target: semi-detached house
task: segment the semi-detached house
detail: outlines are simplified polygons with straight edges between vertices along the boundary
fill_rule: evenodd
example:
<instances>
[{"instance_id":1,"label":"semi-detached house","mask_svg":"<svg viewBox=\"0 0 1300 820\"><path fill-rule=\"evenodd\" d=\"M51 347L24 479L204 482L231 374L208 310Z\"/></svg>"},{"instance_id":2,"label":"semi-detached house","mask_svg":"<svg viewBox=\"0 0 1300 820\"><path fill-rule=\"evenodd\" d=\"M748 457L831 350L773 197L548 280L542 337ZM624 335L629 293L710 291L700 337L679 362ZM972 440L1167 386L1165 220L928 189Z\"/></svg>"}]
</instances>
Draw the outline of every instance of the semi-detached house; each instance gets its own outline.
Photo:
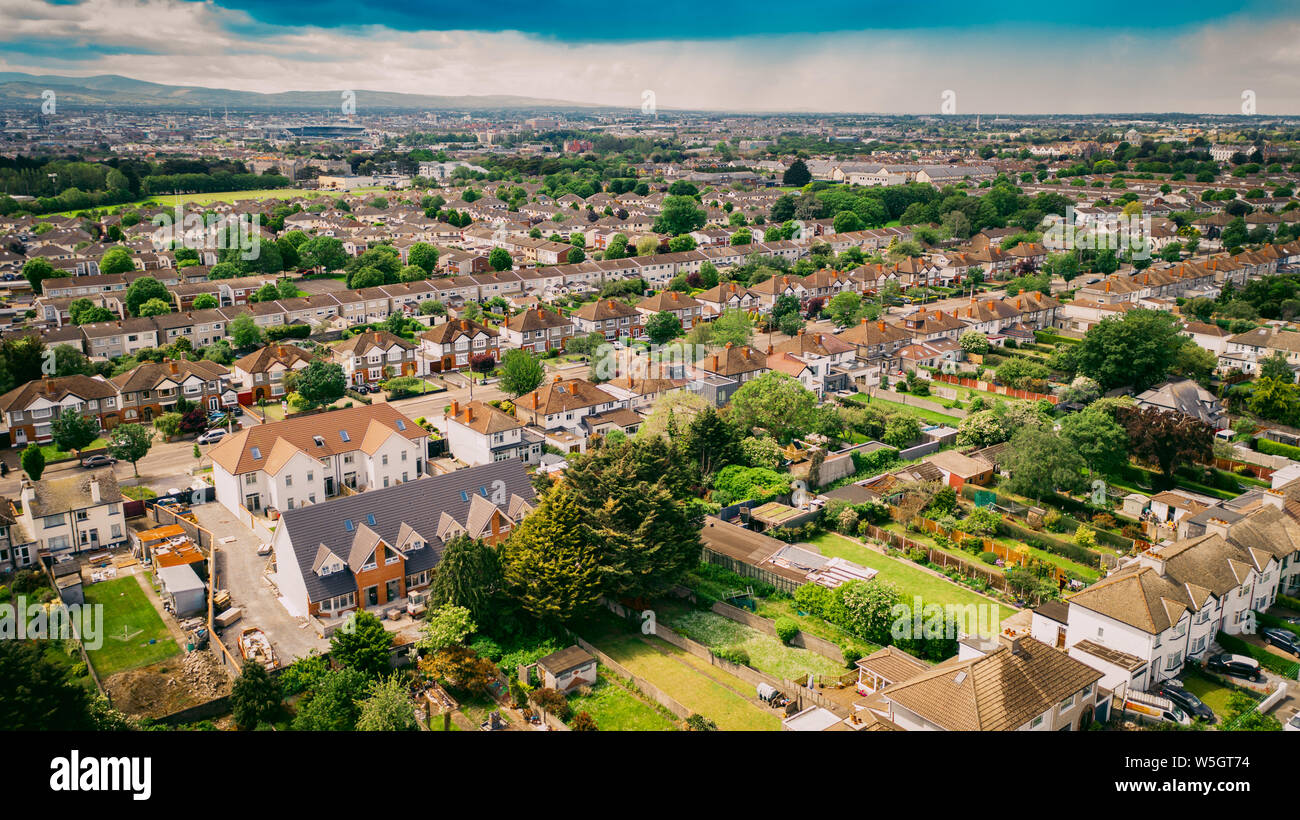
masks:
<instances>
[{"instance_id":1,"label":"semi-detached house","mask_svg":"<svg viewBox=\"0 0 1300 820\"><path fill-rule=\"evenodd\" d=\"M1150 549L1088 588L1070 597L1065 607L1055 604L1034 610L1032 634L1104 673L1103 685L1110 689L1146 690L1158 682L1177 677L1187 661L1205 656L1218 632L1240 634L1251 620L1250 610L1263 611L1273 605L1280 589L1288 589L1300 571L1300 524L1282 509L1284 494L1268 490L1263 507L1233 522L1211 518L1204 534Z\"/></svg>"},{"instance_id":2,"label":"semi-detached house","mask_svg":"<svg viewBox=\"0 0 1300 820\"><path fill-rule=\"evenodd\" d=\"M429 434L386 402L306 415L244 429L224 439L210 451L217 500L238 515L241 509L256 513L271 507L283 511L324 501L348 490L383 488L409 482L423 475Z\"/></svg>"},{"instance_id":3,"label":"semi-detached house","mask_svg":"<svg viewBox=\"0 0 1300 820\"><path fill-rule=\"evenodd\" d=\"M457 471L312 506L284 511L272 543L278 568L277 584L291 611L309 614L330 626L347 613L361 608L382 613L411 601L427 589L448 541L461 535L498 545L532 509L536 494L521 461L508 460Z\"/></svg>"}]
</instances>

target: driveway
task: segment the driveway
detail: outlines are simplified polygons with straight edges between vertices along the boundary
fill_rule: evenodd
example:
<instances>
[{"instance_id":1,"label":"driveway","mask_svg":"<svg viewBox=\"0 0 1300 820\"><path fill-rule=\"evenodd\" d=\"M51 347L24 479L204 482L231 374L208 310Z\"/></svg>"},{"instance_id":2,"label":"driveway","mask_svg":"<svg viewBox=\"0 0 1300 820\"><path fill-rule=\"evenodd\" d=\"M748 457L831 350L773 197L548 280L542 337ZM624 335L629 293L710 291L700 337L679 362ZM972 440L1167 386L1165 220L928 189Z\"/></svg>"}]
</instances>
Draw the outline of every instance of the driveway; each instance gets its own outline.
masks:
<instances>
[{"instance_id":1,"label":"driveway","mask_svg":"<svg viewBox=\"0 0 1300 820\"><path fill-rule=\"evenodd\" d=\"M266 633L283 666L295 659L305 655L312 649L326 651L329 642L320 638L305 618L295 617L280 602L268 578L269 557L255 554L260 541L255 535L224 507L216 502L193 507L199 524L214 534L218 586L229 591L233 605L243 610L242 618L222 633L222 641L238 656L237 639L242 630L256 626Z\"/></svg>"}]
</instances>

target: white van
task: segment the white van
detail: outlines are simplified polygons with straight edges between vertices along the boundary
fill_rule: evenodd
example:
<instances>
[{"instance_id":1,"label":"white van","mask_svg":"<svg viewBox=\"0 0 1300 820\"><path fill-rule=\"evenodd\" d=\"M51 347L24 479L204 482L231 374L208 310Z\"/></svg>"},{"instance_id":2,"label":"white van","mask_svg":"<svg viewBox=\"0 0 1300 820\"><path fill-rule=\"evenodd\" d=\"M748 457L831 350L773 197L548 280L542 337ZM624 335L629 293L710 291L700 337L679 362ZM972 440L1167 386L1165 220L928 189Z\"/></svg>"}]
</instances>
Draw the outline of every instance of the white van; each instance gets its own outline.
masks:
<instances>
[{"instance_id":1,"label":"white van","mask_svg":"<svg viewBox=\"0 0 1300 820\"><path fill-rule=\"evenodd\" d=\"M1191 718L1179 707L1167 698L1143 692L1130 692L1124 700L1124 710L1136 718L1156 723L1169 722L1184 726L1190 726L1192 722Z\"/></svg>"}]
</instances>

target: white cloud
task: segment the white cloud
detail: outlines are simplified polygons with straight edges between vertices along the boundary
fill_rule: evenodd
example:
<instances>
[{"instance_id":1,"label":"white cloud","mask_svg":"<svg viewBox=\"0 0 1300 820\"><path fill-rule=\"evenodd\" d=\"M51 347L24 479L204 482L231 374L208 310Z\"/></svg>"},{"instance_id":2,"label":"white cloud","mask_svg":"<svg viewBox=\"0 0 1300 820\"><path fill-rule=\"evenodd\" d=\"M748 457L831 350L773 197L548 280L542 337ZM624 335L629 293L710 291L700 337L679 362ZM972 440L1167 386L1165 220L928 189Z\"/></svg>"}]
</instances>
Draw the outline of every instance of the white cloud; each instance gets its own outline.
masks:
<instances>
[{"instance_id":1,"label":"white cloud","mask_svg":"<svg viewBox=\"0 0 1300 820\"><path fill-rule=\"evenodd\" d=\"M50 6L30 0L0 0L0 65L4 70L85 75L113 73L150 81L256 91L366 89L437 94L513 94L638 107L642 89L654 89L660 108L938 113L942 90L956 90L959 113L1190 111L1236 113L1242 88L1256 91L1260 114L1300 113L1300 87L1293 81L1300 67L1300 23L1280 20L1276 25L1219 24L1174 37L1152 38L1087 31L1001 27L978 30L897 31L572 45L511 32L398 32L374 26L349 30L271 27L210 3L175 0L90 0L78 5ZM88 43L132 52L72 59L24 54L22 42L51 39L68 43L68 54L77 56Z\"/></svg>"}]
</instances>

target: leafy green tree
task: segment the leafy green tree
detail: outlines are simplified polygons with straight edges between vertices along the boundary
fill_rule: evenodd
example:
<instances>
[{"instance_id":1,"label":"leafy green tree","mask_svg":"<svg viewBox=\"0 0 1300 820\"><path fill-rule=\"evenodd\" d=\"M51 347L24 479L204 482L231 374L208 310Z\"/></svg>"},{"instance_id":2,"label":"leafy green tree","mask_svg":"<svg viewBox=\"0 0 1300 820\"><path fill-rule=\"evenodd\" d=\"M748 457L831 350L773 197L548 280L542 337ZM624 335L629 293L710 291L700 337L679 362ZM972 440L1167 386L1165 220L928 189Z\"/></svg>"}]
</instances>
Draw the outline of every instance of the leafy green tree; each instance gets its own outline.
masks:
<instances>
[{"instance_id":1,"label":"leafy green tree","mask_svg":"<svg viewBox=\"0 0 1300 820\"><path fill-rule=\"evenodd\" d=\"M853 324L862 304L862 297L857 293L850 290L845 290L831 298L827 306L831 319L836 325L845 326Z\"/></svg>"},{"instance_id":2,"label":"leafy green tree","mask_svg":"<svg viewBox=\"0 0 1300 820\"><path fill-rule=\"evenodd\" d=\"M1290 382L1295 382L1294 374L1287 360L1286 354L1280 350L1275 350L1272 354L1259 361L1259 377Z\"/></svg>"},{"instance_id":3,"label":"leafy green tree","mask_svg":"<svg viewBox=\"0 0 1300 820\"><path fill-rule=\"evenodd\" d=\"M763 467L746 467L738 465L732 465L720 469L713 481L713 491L712 498L715 503L727 505L749 500L758 501L765 501L784 494L790 491L790 478L785 474Z\"/></svg>"},{"instance_id":4,"label":"leafy green tree","mask_svg":"<svg viewBox=\"0 0 1300 820\"><path fill-rule=\"evenodd\" d=\"M38 481L43 473L46 463L43 450L35 442L31 442L23 451L20 460L22 468L31 481Z\"/></svg>"},{"instance_id":5,"label":"leafy green tree","mask_svg":"<svg viewBox=\"0 0 1300 820\"><path fill-rule=\"evenodd\" d=\"M675 236L697 230L705 225L706 212L698 206L696 200L688 196L674 196L670 195L664 198L660 213L653 224L655 233Z\"/></svg>"},{"instance_id":6,"label":"leafy green tree","mask_svg":"<svg viewBox=\"0 0 1300 820\"><path fill-rule=\"evenodd\" d=\"M140 305L138 310L137 315L141 317L148 317L168 314L172 312L172 305L163 299L154 298L146 301Z\"/></svg>"},{"instance_id":7,"label":"leafy green tree","mask_svg":"<svg viewBox=\"0 0 1300 820\"><path fill-rule=\"evenodd\" d=\"M480 540L470 538L462 534L453 538L447 543L430 587L430 605L436 607L447 605L465 608L476 622L489 623L499 604L498 599L503 589L502 571L497 551Z\"/></svg>"},{"instance_id":8,"label":"leafy green tree","mask_svg":"<svg viewBox=\"0 0 1300 820\"><path fill-rule=\"evenodd\" d=\"M1106 474L1116 471L1127 462L1128 437L1124 428L1103 408L1095 406L1066 416L1060 422L1060 436L1082 457L1090 473Z\"/></svg>"},{"instance_id":9,"label":"leafy green tree","mask_svg":"<svg viewBox=\"0 0 1300 820\"><path fill-rule=\"evenodd\" d=\"M915 417L899 413L891 416L887 419L883 436L882 442L896 448L903 448L918 440L921 435L920 421Z\"/></svg>"},{"instance_id":10,"label":"leafy green tree","mask_svg":"<svg viewBox=\"0 0 1300 820\"><path fill-rule=\"evenodd\" d=\"M331 670L321 679L315 689L309 692L299 704L297 714L293 722L293 729L300 731L354 731L361 714L360 703L366 696L373 678L356 669L345 665L345 668Z\"/></svg>"},{"instance_id":11,"label":"leafy green tree","mask_svg":"<svg viewBox=\"0 0 1300 820\"><path fill-rule=\"evenodd\" d=\"M151 300L160 300L167 304L171 304L171 295L164 285L151 276L143 276L133 281L127 289L124 303L129 313L134 316L139 316L142 305Z\"/></svg>"},{"instance_id":12,"label":"leafy green tree","mask_svg":"<svg viewBox=\"0 0 1300 820\"><path fill-rule=\"evenodd\" d=\"M503 354L501 370L501 389L516 397L532 392L540 386L544 377L544 369L539 359L530 353L521 349L512 349Z\"/></svg>"},{"instance_id":13,"label":"leafy green tree","mask_svg":"<svg viewBox=\"0 0 1300 820\"><path fill-rule=\"evenodd\" d=\"M738 309L725 309L712 324L703 323L697 324L693 329L697 327L707 327L711 329L711 340L713 344L725 346L727 343L736 346L748 345L752 340L754 323L750 315L745 311Z\"/></svg>"},{"instance_id":14,"label":"leafy green tree","mask_svg":"<svg viewBox=\"0 0 1300 820\"><path fill-rule=\"evenodd\" d=\"M544 622L561 623L594 611L601 594L607 568L601 564L601 546L571 486L566 482L556 485L543 496L538 506L512 533L500 548L504 579L525 611Z\"/></svg>"},{"instance_id":15,"label":"leafy green tree","mask_svg":"<svg viewBox=\"0 0 1300 820\"><path fill-rule=\"evenodd\" d=\"M359 672L369 679L377 679L391 670L390 655L393 638L376 616L362 609L351 614L331 636L330 655L336 664Z\"/></svg>"},{"instance_id":16,"label":"leafy green tree","mask_svg":"<svg viewBox=\"0 0 1300 820\"><path fill-rule=\"evenodd\" d=\"M243 313L238 316L227 325L227 331L237 349L250 349L260 346L263 340L263 332L257 325L251 314Z\"/></svg>"},{"instance_id":17,"label":"leafy green tree","mask_svg":"<svg viewBox=\"0 0 1300 820\"><path fill-rule=\"evenodd\" d=\"M308 408L326 406L342 398L346 390L347 384L342 366L336 363L329 363L319 359L313 359L306 367L289 373L285 378L286 389L297 393L303 406Z\"/></svg>"},{"instance_id":18,"label":"leafy green tree","mask_svg":"<svg viewBox=\"0 0 1300 820\"><path fill-rule=\"evenodd\" d=\"M232 262L219 262L208 271L208 279L211 281L235 278L242 276L244 272L238 265Z\"/></svg>"},{"instance_id":19,"label":"leafy green tree","mask_svg":"<svg viewBox=\"0 0 1300 820\"><path fill-rule=\"evenodd\" d=\"M152 430L140 424L122 424L113 429L108 440L107 447L109 454L120 461L127 461L132 464L134 474L138 477L138 461L146 456L152 445L154 434Z\"/></svg>"},{"instance_id":20,"label":"leafy green tree","mask_svg":"<svg viewBox=\"0 0 1300 820\"><path fill-rule=\"evenodd\" d=\"M787 441L805 431L811 423L818 403L816 395L790 376L772 370L743 384L733 395L728 418L742 430L747 432L756 427L765 429L779 441Z\"/></svg>"},{"instance_id":21,"label":"leafy green tree","mask_svg":"<svg viewBox=\"0 0 1300 820\"><path fill-rule=\"evenodd\" d=\"M155 418L153 423L156 430L166 439L170 439L179 434L182 418L182 414L177 412L170 412L161 414Z\"/></svg>"},{"instance_id":22,"label":"leafy green tree","mask_svg":"<svg viewBox=\"0 0 1300 820\"><path fill-rule=\"evenodd\" d=\"M408 250L408 264L419 267L427 274L432 274L436 268L439 257L439 252L435 247L427 243L417 242Z\"/></svg>"},{"instance_id":23,"label":"leafy green tree","mask_svg":"<svg viewBox=\"0 0 1300 820\"><path fill-rule=\"evenodd\" d=\"M711 405L689 421L681 445L682 451L702 478L707 481L716 472L726 466L742 462L743 458L740 448L740 432Z\"/></svg>"},{"instance_id":24,"label":"leafy green tree","mask_svg":"<svg viewBox=\"0 0 1300 820\"><path fill-rule=\"evenodd\" d=\"M493 248L489 255L488 264L496 271L507 271L513 268L513 260L509 252L503 248Z\"/></svg>"},{"instance_id":25,"label":"leafy green tree","mask_svg":"<svg viewBox=\"0 0 1300 820\"><path fill-rule=\"evenodd\" d=\"M244 730L252 729L264 721L275 716L282 707L283 698L278 682L270 676L264 666L258 663L246 663L233 684L230 699L233 715L237 728Z\"/></svg>"},{"instance_id":26,"label":"leafy green tree","mask_svg":"<svg viewBox=\"0 0 1300 820\"><path fill-rule=\"evenodd\" d=\"M298 248L302 264L315 270L327 272L342 269L348 263L349 257L343 245L342 241L335 237L319 236L309 240Z\"/></svg>"},{"instance_id":27,"label":"leafy green tree","mask_svg":"<svg viewBox=\"0 0 1300 820\"><path fill-rule=\"evenodd\" d=\"M385 678L371 683L367 697L361 701L356 725L357 731L376 732L415 731L419 729L414 713L410 690L399 675L393 674Z\"/></svg>"},{"instance_id":28,"label":"leafy green tree","mask_svg":"<svg viewBox=\"0 0 1300 820\"><path fill-rule=\"evenodd\" d=\"M134 261L129 251L122 247L114 247L107 250L101 258L99 266L100 273L104 275L114 275L126 273L135 270Z\"/></svg>"},{"instance_id":29,"label":"leafy green tree","mask_svg":"<svg viewBox=\"0 0 1300 820\"><path fill-rule=\"evenodd\" d=\"M852 633L866 640L883 645L888 645L894 642L891 630L894 620L893 609L901 600L901 594L895 584L874 579L870 581L848 581L833 591L837 604L844 614L844 626Z\"/></svg>"},{"instance_id":30,"label":"leafy green tree","mask_svg":"<svg viewBox=\"0 0 1300 820\"><path fill-rule=\"evenodd\" d=\"M274 301L279 298L279 292L274 283L267 282L250 296L250 302L263 302Z\"/></svg>"},{"instance_id":31,"label":"leafy green tree","mask_svg":"<svg viewBox=\"0 0 1300 820\"><path fill-rule=\"evenodd\" d=\"M8 695L0 699L0 725L13 732L58 731L87 731L95 728L87 689L72 681L67 674L66 667L50 659L44 642L7 639L0 641L0 685Z\"/></svg>"},{"instance_id":32,"label":"leafy green tree","mask_svg":"<svg viewBox=\"0 0 1300 820\"><path fill-rule=\"evenodd\" d=\"M682 327L680 320L677 315L668 311L660 311L650 318L645 325L645 332L652 343L662 345L681 335Z\"/></svg>"},{"instance_id":33,"label":"leafy green tree","mask_svg":"<svg viewBox=\"0 0 1300 820\"><path fill-rule=\"evenodd\" d=\"M67 410L54 419L51 425L51 433L55 446L62 451L69 451L78 453L99 437L99 424L97 420L74 411Z\"/></svg>"},{"instance_id":34,"label":"leafy green tree","mask_svg":"<svg viewBox=\"0 0 1300 820\"><path fill-rule=\"evenodd\" d=\"M1170 313L1145 309L1135 309L1117 317L1106 318L1090 329L1077 349L1075 360L1080 372L1094 379L1105 389L1131 384L1138 393L1163 380L1172 366L1181 343L1179 321Z\"/></svg>"},{"instance_id":35,"label":"leafy green tree","mask_svg":"<svg viewBox=\"0 0 1300 820\"><path fill-rule=\"evenodd\" d=\"M196 296L192 303L192 307L197 310L213 309L219 306L218 300L211 294L203 293Z\"/></svg>"},{"instance_id":36,"label":"leafy green tree","mask_svg":"<svg viewBox=\"0 0 1300 820\"><path fill-rule=\"evenodd\" d=\"M67 271L57 270L46 260L38 258L31 259L24 263L22 270L23 275L31 285L34 293L38 295L43 293L43 284L45 280L53 278L65 278L71 275Z\"/></svg>"},{"instance_id":37,"label":"leafy green tree","mask_svg":"<svg viewBox=\"0 0 1300 820\"><path fill-rule=\"evenodd\" d=\"M1013 435L1008 446L1000 458L1000 464L1005 476L1002 483L1012 492L1039 500L1060 489L1073 492L1082 489L1086 484L1083 474L1086 463L1071 442L1044 427L1027 427L1019 430Z\"/></svg>"},{"instance_id":38,"label":"leafy green tree","mask_svg":"<svg viewBox=\"0 0 1300 820\"><path fill-rule=\"evenodd\" d=\"M451 646L462 644L466 638L475 632L478 627L467 608L450 604L443 604L430 611L427 617L417 644L422 651L436 652Z\"/></svg>"}]
</instances>

